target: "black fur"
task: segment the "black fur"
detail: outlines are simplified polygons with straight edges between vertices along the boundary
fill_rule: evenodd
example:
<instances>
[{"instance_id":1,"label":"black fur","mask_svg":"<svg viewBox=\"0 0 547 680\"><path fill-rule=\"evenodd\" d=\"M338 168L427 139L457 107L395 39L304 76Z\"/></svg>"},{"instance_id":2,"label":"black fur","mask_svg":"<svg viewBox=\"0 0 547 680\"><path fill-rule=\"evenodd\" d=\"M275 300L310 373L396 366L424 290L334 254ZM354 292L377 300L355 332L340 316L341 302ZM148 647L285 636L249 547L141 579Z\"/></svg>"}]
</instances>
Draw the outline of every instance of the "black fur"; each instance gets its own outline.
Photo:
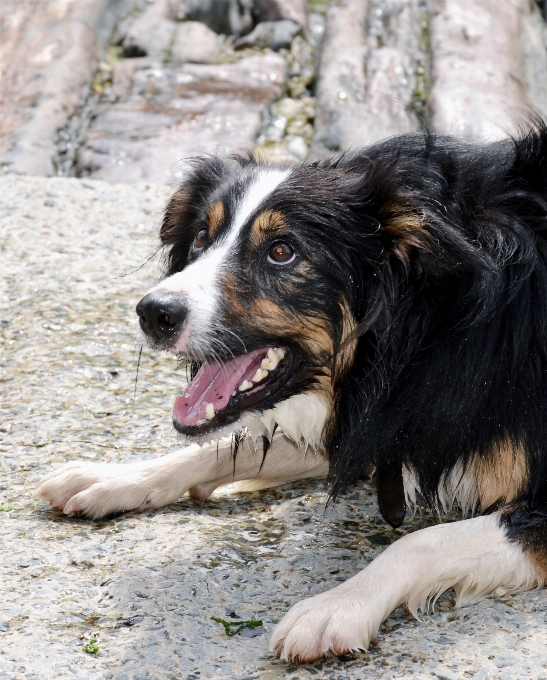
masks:
<instances>
[{"instance_id":1,"label":"black fur","mask_svg":"<svg viewBox=\"0 0 547 680\"><path fill-rule=\"evenodd\" d=\"M539 124L519 138L481 146L427 133L407 134L331 160L297 166L281 189L268 198L268 208L283 213L301 260L292 270L273 271L261 267L239 272L238 289L243 299L267 295L286 306L287 314L315 316L326 324L333 338L334 356L299 355L301 370L277 399L308 388L322 365L334 366L336 404L324 438L331 463L332 492L335 497L371 463L398 469L403 463L416 471L423 496L433 505L443 476L460 461L465 464L474 456L488 457L503 441L524 449L528 468L528 486L503 517L510 536L546 549L547 479L547 128ZM162 230L163 241L168 247L167 274L185 267L193 236L203 220L205 208L218 195L238 195L233 166L221 160L199 160L184 191L192 198L168 209ZM358 325L350 341L357 339L351 368L337 371L337 358L343 349L341 302L345 301ZM240 336L251 349L267 341L290 342L290 338L264 338L259 326L225 317L223 324L237 323ZM261 262L262 250L250 251L241 238L241 262ZM236 168L260 168L259 162L238 158ZM229 351L242 352L235 339L225 338Z\"/></svg>"}]
</instances>

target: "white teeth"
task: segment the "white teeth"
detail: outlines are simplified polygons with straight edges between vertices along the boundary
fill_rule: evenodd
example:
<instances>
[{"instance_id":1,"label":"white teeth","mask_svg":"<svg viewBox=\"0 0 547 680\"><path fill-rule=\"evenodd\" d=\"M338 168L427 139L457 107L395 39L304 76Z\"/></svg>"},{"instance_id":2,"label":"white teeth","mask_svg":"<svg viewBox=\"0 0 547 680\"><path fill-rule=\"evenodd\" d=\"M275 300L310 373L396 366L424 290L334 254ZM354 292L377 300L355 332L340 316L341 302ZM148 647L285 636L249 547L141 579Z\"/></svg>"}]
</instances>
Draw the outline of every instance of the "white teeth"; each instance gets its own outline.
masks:
<instances>
[{"instance_id":1,"label":"white teeth","mask_svg":"<svg viewBox=\"0 0 547 680\"><path fill-rule=\"evenodd\" d=\"M173 407L177 397L177 396L178 395L174 394L170 396L171 404Z\"/></svg>"},{"instance_id":2,"label":"white teeth","mask_svg":"<svg viewBox=\"0 0 547 680\"><path fill-rule=\"evenodd\" d=\"M279 358L275 349L273 348L269 348L267 353L267 357L273 362L278 363L279 359Z\"/></svg>"},{"instance_id":3,"label":"white teeth","mask_svg":"<svg viewBox=\"0 0 547 680\"><path fill-rule=\"evenodd\" d=\"M268 370L264 370L263 368L258 368L257 370L251 379L253 383L257 383L262 381L262 380L268 376Z\"/></svg>"},{"instance_id":4,"label":"white teeth","mask_svg":"<svg viewBox=\"0 0 547 680\"><path fill-rule=\"evenodd\" d=\"M269 371L274 370L285 355L285 350L280 348L274 348L270 347L265 358L261 362L260 368L257 369L250 381L245 379L237 389L241 392L247 391L253 387L255 383L259 383L269 376ZM236 392L232 394L235 396Z\"/></svg>"},{"instance_id":5,"label":"white teeth","mask_svg":"<svg viewBox=\"0 0 547 680\"><path fill-rule=\"evenodd\" d=\"M232 392L232 396L236 396L237 394L237 390L235 390Z\"/></svg>"},{"instance_id":6,"label":"white teeth","mask_svg":"<svg viewBox=\"0 0 547 680\"><path fill-rule=\"evenodd\" d=\"M276 353L279 358L279 360L282 360L285 356L286 353L284 349L280 348L274 348L274 352Z\"/></svg>"},{"instance_id":7,"label":"white teeth","mask_svg":"<svg viewBox=\"0 0 547 680\"><path fill-rule=\"evenodd\" d=\"M213 403L208 403L206 407L205 416L206 420L211 420L215 415L215 411Z\"/></svg>"},{"instance_id":8,"label":"white teeth","mask_svg":"<svg viewBox=\"0 0 547 680\"><path fill-rule=\"evenodd\" d=\"M283 357L280 358L275 347L270 347L267 355L262 361L259 368L263 368L269 371L273 371L274 369Z\"/></svg>"}]
</instances>

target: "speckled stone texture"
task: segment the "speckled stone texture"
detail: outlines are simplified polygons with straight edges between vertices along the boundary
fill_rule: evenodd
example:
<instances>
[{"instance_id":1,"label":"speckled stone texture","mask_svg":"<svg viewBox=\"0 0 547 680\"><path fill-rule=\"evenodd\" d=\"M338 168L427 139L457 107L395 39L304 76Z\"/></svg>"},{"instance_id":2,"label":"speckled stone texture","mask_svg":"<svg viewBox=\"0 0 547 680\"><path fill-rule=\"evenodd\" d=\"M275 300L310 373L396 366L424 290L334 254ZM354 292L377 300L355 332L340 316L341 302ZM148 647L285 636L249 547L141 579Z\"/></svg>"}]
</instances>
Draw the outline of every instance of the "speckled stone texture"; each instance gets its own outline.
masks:
<instances>
[{"instance_id":1,"label":"speckled stone texture","mask_svg":"<svg viewBox=\"0 0 547 680\"><path fill-rule=\"evenodd\" d=\"M385 678L506 680L547 678L546 630L547 598L542 590L452 611L450 592L441 598L434 613L419 623L398 609L381 628L378 644L365 653L298 666L282 664L267 652L269 634L291 604L303 597L323 591L354 574L401 534L433 522L427 513L405 523L402 531L391 531L379 518L374 489L363 481L330 508L321 482L295 485L255 494L218 496L202 504L186 498L154 513L131 513L95 522L65 517L30 496L38 479L67 460L130 461L161 455L179 445L170 424L170 395L180 391L186 377L174 358L143 352L134 402L135 377L140 343L133 306L158 275L157 256L141 267L156 247L156 230L168 189L151 185L110 186L97 180L0 177L0 525L3 533L0 548L0 679L60 678L172 679ZM229 619L231 612L244 619L262 619L263 627L229 638L211 616ZM82 648L92 638L98 639L99 654L87 655Z\"/></svg>"}]
</instances>

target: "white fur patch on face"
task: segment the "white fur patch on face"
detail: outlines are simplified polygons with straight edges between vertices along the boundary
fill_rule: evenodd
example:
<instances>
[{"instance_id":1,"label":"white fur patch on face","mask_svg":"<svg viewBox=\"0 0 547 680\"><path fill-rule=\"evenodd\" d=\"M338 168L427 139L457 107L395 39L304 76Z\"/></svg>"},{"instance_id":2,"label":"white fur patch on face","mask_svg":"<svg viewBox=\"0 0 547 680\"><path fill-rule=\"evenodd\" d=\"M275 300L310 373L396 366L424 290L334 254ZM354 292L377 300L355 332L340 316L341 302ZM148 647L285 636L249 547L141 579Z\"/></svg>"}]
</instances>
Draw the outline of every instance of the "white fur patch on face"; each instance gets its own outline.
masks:
<instances>
[{"instance_id":1,"label":"white fur patch on face","mask_svg":"<svg viewBox=\"0 0 547 680\"><path fill-rule=\"evenodd\" d=\"M456 592L456 607L475 602L491 594L498 596L510 592L523 591L542 584L541 577L519 545L508 540L496 514L427 528L405 536L390 546L364 570L336 588L298 603L288 613L274 631L270 648L287 660L311 661L329 654L342 654L352 650L368 648L370 641L376 637L380 623L400 604L406 603L410 611L417 617L419 611L427 612L442 592L453 586Z\"/></svg>"},{"instance_id":2,"label":"white fur patch on face","mask_svg":"<svg viewBox=\"0 0 547 680\"><path fill-rule=\"evenodd\" d=\"M218 311L221 293L218 283L218 276L229 259L229 254L249 218L259 207L291 173L291 169L281 170L263 168L251 181L241 199L229 229L226 234L207 249L204 254L182 271L171 276L158 284L153 290L168 291L184 295L188 315L184 330L171 350L177 353L185 353L190 350L198 355L205 349L211 331L215 329L215 316Z\"/></svg>"}]
</instances>

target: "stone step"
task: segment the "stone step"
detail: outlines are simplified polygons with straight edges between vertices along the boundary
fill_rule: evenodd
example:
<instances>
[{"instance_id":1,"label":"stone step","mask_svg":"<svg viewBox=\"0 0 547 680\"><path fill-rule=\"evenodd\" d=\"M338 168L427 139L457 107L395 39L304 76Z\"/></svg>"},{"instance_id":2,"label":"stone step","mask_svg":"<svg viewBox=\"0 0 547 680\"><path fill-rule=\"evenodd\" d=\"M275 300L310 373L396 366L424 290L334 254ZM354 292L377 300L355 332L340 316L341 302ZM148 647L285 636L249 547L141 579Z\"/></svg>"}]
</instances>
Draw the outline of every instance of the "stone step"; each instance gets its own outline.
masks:
<instances>
[{"instance_id":1,"label":"stone step","mask_svg":"<svg viewBox=\"0 0 547 680\"><path fill-rule=\"evenodd\" d=\"M262 115L271 103L282 94L286 81L284 59L278 54L270 53L246 57L232 64L215 65L195 64L174 65L153 63L142 59L123 59L114 66L111 100L100 105L98 112L89 129L87 139L80 150L76 173L114 182L163 180L167 174L177 177L176 161L196 155L217 152L226 154L252 148L259 132Z\"/></svg>"}]
</instances>

